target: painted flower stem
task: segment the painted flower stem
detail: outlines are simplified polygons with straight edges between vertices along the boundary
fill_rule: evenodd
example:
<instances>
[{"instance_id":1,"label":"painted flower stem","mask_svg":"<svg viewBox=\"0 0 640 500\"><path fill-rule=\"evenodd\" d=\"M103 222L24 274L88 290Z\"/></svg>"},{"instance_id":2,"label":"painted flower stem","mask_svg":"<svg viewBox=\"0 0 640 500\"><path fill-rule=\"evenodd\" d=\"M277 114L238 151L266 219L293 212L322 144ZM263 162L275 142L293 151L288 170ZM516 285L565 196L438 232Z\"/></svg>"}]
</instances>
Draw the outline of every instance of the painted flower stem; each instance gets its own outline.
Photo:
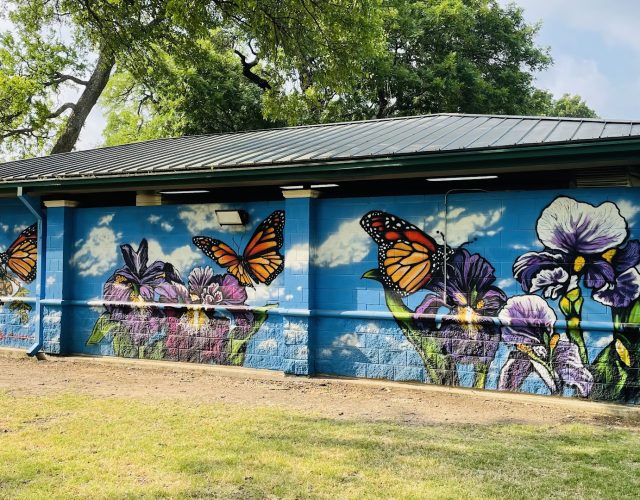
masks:
<instances>
[{"instance_id":1,"label":"painted flower stem","mask_svg":"<svg viewBox=\"0 0 640 500\"><path fill-rule=\"evenodd\" d=\"M485 363L475 365L475 377L474 381L473 388L478 389L484 389L486 385L489 368L491 364Z\"/></svg>"},{"instance_id":2,"label":"painted flower stem","mask_svg":"<svg viewBox=\"0 0 640 500\"><path fill-rule=\"evenodd\" d=\"M413 319L408 319L412 313L403 302L399 294L390 290L385 290L385 298L388 309L391 311L406 338L414 345L424 364L431 382L435 384L446 385L458 385L458 378L455 365L449 356L444 353L441 345L436 339L425 334L422 329L418 328Z\"/></svg>"},{"instance_id":3,"label":"painted flower stem","mask_svg":"<svg viewBox=\"0 0 640 500\"><path fill-rule=\"evenodd\" d=\"M582 362L585 366L589 364L588 352L584 338L584 334L581 325L581 313L584 300L582 296L580 287L576 287L569 291L560 299L559 304L560 308L564 315L567 323L567 330L566 332L568 339L578 347L580 357Z\"/></svg>"}]
</instances>

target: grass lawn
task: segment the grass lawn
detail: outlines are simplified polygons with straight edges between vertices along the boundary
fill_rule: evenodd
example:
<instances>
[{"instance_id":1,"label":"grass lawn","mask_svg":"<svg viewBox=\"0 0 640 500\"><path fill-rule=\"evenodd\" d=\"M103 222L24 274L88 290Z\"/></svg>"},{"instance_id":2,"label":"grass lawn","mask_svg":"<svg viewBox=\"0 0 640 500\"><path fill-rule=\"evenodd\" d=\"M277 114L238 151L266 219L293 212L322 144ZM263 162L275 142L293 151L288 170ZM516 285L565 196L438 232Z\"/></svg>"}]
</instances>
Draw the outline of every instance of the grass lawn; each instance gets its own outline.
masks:
<instances>
[{"instance_id":1,"label":"grass lawn","mask_svg":"<svg viewBox=\"0 0 640 500\"><path fill-rule=\"evenodd\" d=\"M172 400L147 403L130 399L100 399L81 396L13 397L0 393L0 498L139 497L262 497L309 498L418 497L457 498L494 497L527 498L533 497L608 498L636 497L640 488L640 433L627 429L565 424L544 427L507 424L494 426L450 425L410 427L394 424L333 420L295 412L216 404L190 404Z\"/></svg>"}]
</instances>

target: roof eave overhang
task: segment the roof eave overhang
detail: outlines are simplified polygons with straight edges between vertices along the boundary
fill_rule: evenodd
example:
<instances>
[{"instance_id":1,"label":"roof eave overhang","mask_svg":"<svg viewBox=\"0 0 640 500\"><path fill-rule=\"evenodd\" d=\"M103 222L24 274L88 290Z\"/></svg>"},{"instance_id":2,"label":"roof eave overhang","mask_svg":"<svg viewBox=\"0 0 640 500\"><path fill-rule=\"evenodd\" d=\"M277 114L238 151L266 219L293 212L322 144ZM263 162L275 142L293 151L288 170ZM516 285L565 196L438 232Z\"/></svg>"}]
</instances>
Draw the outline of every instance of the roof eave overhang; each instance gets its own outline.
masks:
<instances>
[{"instance_id":1,"label":"roof eave overhang","mask_svg":"<svg viewBox=\"0 0 640 500\"><path fill-rule=\"evenodd\" d=\"M399 178L446 175L453 173L461 175L485 173L530 172L549 170L587 168L606 166L640 165L640 138L633 138L547 145L448 152L430 152L409 155L345 160L263 165L248 167L215 167L184 172L156 173L68 178L48 178L0 183L0 193L11 194L20 186L30 193L53 193L58 192L151 189L169 186L196 185L222 186L271 184L329 180L334 181L345 180Z\"/></svg>"}]
</instances>

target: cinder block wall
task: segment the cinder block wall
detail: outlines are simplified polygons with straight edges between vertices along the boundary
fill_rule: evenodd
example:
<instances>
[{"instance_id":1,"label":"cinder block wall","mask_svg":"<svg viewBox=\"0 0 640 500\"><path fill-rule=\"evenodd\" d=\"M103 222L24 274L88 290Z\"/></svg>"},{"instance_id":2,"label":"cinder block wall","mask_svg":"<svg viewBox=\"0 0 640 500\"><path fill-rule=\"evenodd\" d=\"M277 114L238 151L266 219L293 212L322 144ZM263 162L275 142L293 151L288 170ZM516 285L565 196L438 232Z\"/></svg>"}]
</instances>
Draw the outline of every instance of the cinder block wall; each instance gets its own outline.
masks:
<instances>
[{"instance_id":1,"label":"cinder block wall","mask_svg":"<svg viewBox=\"0 0 640 500\"><path fill-rule=\"evenodd\" d=\"M638 402L640 360L639 251L640 198L638 188L492 193L472 192L443 195L334 199L316 198L314 192L301 192L280 201L213 205L175 205L136 207L47 209L47 294L42 317L46 351L163 359L189 362L230 364L278 370L298 375L319 373ZM286 216L280 252L286 265L268 285L240 286L231 273L193 244L192 237L201 235L226 244L241 257L256 229L280 209ZM240 228L220 227L214 213L221 208L243 209L251 216L248 224ZM13 226L30 224L26 210L4 205L8 229L0 233L6 247L11 243ZM7 340L6 327L0 345L26 345L34 340L29 320L19 328L30 331L30 338ZM4 322L14 325L18 313L3 305ZM414 289L406 282L396 272L407 273L421 283ZM403 271L394 266L393 257L401 254Z\"/></svg>"}]
</instances>

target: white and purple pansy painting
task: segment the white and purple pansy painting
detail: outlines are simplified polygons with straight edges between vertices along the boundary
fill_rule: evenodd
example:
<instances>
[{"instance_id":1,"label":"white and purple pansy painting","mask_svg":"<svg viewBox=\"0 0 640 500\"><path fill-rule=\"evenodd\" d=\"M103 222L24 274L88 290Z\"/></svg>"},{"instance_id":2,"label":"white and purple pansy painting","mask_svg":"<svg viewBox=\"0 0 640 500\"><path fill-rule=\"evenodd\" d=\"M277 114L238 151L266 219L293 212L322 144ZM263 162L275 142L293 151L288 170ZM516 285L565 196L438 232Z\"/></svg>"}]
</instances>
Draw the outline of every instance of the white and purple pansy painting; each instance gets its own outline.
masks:
<instances>
[{"instance_id":1,"label":"white and purple pansy painting","mask_svg":"<svg viewBox=\"0 0 640 500\"><path fill-rule=\"evenodd\" d=\"M581 360L577 346L561 338L560 334L553 332L557 316L544 299L536 295L523 295L509 298L499 315L502 325L502 338L504 342L514 345L515 349L510 354L500 373L498 388L502 390L519 390L529 375L535 373L541 378L552 394L562 394L565 386L574 388L581 397L588 397L593 387L593 376Z\"/></svg>"},{"instance_id":2,"label":"white and purple pansy painting","mask_svg":"<svg viewBox=\"0 0 640 500\"><path fill-rule=\"evenodd\" d=\"M545 298L558 299L581 284L592 290L593 299L608 306L625 307L640 295L640 275L636 267L640 262L640 241L630 240L627 222L614 203L606 202L596 206L561 195L545 208L538 219L536 228L539 241L545 246L543 251L526 253L518 258L513 267L514 276L520 283L526 293L541 293Z\"/></svg>"}]
</instances>

